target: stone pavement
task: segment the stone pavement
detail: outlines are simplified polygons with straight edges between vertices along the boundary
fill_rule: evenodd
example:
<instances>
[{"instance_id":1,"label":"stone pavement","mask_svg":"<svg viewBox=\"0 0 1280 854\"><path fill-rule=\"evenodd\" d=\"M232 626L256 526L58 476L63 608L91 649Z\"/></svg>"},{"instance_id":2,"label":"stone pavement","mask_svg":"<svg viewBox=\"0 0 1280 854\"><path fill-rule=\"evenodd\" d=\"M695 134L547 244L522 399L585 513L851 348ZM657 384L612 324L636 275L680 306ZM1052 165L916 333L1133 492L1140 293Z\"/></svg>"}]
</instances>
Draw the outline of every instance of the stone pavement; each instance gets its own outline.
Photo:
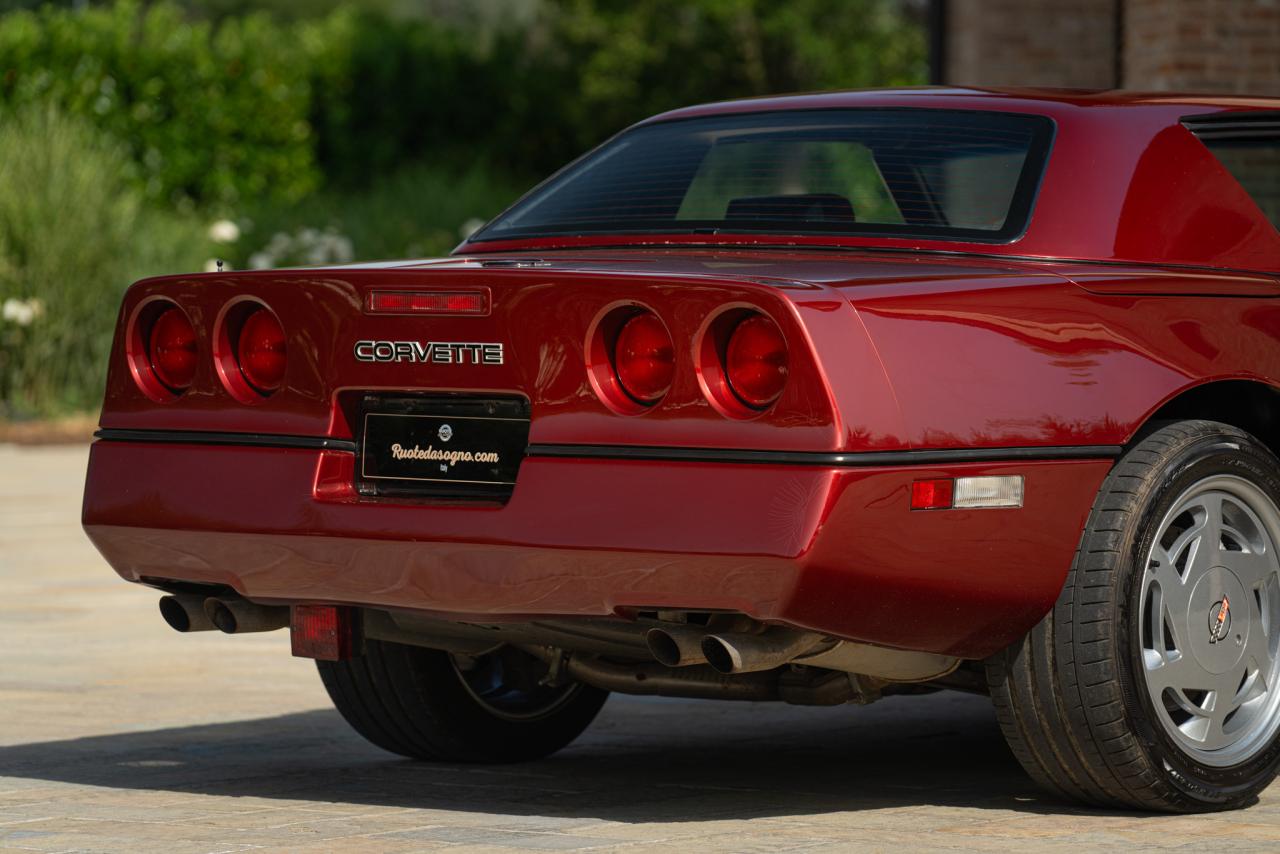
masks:
<instances>
[{"instance_id":1,"label":"stone pavement","mask_svg":"<svg viewBox=\"0 0 1280 854\"><path fill-rule=\"evenodd\" d=\"M1280 851L1280 787L1247 811L1209 816L1171 817L1089 812L1042 799L1007 753L985 699L950 693L888 700L871 707L822 709L614 697L584 738L552 759L524 765L489 767L420 764L396 758L362 742L332 711L310 662L291 659L284 633L236 637L174 634L157 616L154 593L116 579L77 527L84 447L0 447L0 850L148 852L321 851L608 851L689 850L701 852L989 850L1089 851L1102 849Z\"/></svg>"}]
</instances>

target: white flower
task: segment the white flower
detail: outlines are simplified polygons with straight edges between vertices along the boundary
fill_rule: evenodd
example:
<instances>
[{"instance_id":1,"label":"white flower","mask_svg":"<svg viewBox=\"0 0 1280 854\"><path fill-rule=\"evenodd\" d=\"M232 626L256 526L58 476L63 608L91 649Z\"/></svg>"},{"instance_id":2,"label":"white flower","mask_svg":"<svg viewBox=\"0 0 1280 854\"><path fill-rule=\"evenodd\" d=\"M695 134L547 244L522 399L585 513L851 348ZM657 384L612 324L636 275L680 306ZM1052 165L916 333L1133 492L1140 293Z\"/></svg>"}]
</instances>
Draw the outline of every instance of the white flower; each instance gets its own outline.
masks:
<instances>
[{"instance_id":1,"label":"white flower","mask_svg":"<svg viewBox=\"0 0 1280 854\"><path fill-rule=\"evenodd\" d=\"M240 229L235 222L223 219L213 223L210 227L209 232L209 238L213 241L219 243L233 243L240 239Z\"/></svg>"},{"instance_id":2,"label":"white flower","mask_svg":"<svg viewBox=\"0 0 1280 854\"><path fill-rule=\"evenodd\" d=\"M459 228L459 233L462 239L466 239L476 232L486 224L485 220L473 217L465 221Z\"/></svg>"},{"instance_id":3,"label":"white flower","mask_svg":"<svg viewBox=\"0 0 1280 854\"><path fill-rule=\"evenodd\" d=\"M255 270L272 269L275 264L275 257L271 254L265 251L252 254L248 260L250 268Z\"/></svg>"},{"instance_id":4,"label":"white flower","mask_svg":"<svg viewBox=\"0 0 1280 854\"><path fill-rule=\"evenodd\" d=\"M5 321L9 321L21 326L29 326L39 314L43 312L43 304L36 300L25 301L14 298L5 299L1 312Z\"/></svg>"}]
</instances>

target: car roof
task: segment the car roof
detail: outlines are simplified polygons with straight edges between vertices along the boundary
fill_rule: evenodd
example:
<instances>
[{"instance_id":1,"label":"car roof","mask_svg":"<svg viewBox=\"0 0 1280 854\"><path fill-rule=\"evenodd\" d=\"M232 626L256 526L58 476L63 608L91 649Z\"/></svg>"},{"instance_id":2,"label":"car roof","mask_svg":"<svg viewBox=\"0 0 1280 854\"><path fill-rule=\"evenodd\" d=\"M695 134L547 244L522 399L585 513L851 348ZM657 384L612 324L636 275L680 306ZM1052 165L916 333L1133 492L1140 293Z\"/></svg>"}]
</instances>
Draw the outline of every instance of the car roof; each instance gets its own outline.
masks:
<instances>
[{"instance_id":1,"label":"car roof","mask_svg":"<svg viewBox=\"0 0 1280 854\"><path fill-rule=\"evenodd\" d=\"M1257 96L1055 88L984 88L937 86L834 91L748 98L708 103L671 110L645 120L640 124L710 115L788 110L900 107L991 110L1040 113L1052 116L1061 115L1073 109L1116 108L1165 115L1176 121L1183 116L1226 111L1280 110L1280 99Z\"/></svg>"},{"instance_id":2,"label":"car roof","mask_svg":"<svg viewBox=\"0 0 1280 854\"><path fill-rule=\"evenodd\" d=\"M634 128L693 118L761 112L866 108L994 111L1042 115L1052 119L1054 130L1047 166L1041 178L1029 224L1021 236L1002 242L864 236L729 235L717 232L715 242L858 247L1222 269L1280 273L1280 232L1196 133L1219 114L1235 125L1241 112L1280 111L1280 98L1094 90L921 87L771 96L698 105L666 112L638 123ZM500 251L519 248L645 243L643 236L604 236L534 238L462 245L461 251ZM706 242L709 238L654 235L654 242ZM1270 121L1244 120L1269 134L1278 133Z\"/></svg>"}]
</instances>

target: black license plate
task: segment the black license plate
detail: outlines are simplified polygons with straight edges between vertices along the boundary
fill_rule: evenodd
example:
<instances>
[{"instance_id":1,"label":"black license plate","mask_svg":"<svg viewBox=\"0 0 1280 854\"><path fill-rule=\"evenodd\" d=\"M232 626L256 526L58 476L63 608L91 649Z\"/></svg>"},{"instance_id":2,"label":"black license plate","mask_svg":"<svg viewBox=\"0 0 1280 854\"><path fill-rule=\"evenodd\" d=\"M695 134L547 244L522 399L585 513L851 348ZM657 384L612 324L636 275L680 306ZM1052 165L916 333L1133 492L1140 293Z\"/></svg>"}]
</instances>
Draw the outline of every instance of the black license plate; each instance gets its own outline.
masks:
<instances>
[{"instance_id":1,"label":"black license plate","mask_svg":"<svg viewBox=\"0 0 1280 854\"><path fill-rule=\"evenodd\" d=\"M504 499L511 494L528 444L529 425L528 402L521 399L496 399L421 397L391 397L367 395L358 421L360 456L355 485L361 494Z\"/></svg>"}]
</instances>

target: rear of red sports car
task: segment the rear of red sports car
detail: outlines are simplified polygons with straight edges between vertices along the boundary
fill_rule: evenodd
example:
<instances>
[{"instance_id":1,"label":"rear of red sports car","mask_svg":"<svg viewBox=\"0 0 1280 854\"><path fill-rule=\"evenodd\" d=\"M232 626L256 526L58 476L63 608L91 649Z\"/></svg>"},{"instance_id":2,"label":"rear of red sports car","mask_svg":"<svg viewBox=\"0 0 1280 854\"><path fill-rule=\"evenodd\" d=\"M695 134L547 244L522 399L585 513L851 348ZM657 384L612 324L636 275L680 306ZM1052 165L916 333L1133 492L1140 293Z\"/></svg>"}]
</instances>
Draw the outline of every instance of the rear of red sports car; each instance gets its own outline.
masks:
<instances>
[{"instance_id":1,"label":"rear of red sports car","mask_svg":"<svg viewBox=\"0 0 1280 854\"><path fill-rule=\"evenodd\" d=\"M86 532L121 576L162 590L161 614L179 631L292 631L294 654L316 658L330 696L356 729L383 748L428 760L497 761L545 756L588 725L609 692L837 705L944 687L992 693L1027 768L1062 794L1169 810L1242 804L1275 773L1274 714L1249 731L1260 747L1232 764L1207 755L1228 742L1183 746L1202 782L1123 786L1082 759L1044 770L1056 749L1018 724L1035 646L1063 641L1048 625L1079 580L1078 546L1110 530L1097 519L1133 444L1201 378L1222 372L1224 354L1169 346L1169 330L1196 312L1195 257L1220 251L1210 234L1167 251L1141 232L1132 258L1110 258L1128 201L1104 190L1132 158L1080 175L1098 119L1071 100L879 93L813 104L801 99L693 111L638 125L545 183L444 260L166 277L134 284L121 307L98 440L93 445L83 513ZM1166 111L1135 111L1126 131L1148 143L1168 131L1209 170L1222 170L1202 143ZM1269 650L1270 576L1240 587L1238 612ZM1248 310L1267 285L1256 273L1220 271L1211 280ZM1151 616L1139 587L1138 647L1166 651L1161 613ZM1131 296L1153 281L1173 294L1134 319ZM1267 682L1260 651L1219 671ZM1188 593L1183 618L1231 585L1223 567L1209 591ZM1204 716L1167 710L1170 744ZM1235 253L1270 252L1261 232L1227 242ZM1219 771L1252 762L1248 784L1228 791ZM1040 716L1050 728L1073 708L1066 695ZM1094 244L1077 227L1081 199L1090 199ZM1268 514L1245 501L1264 552ZM1234 320L1223 316L1195 327L1215 341ZM1182 702L1195 703L1196 685L1174 685ZM1256 690L1235 711L1271 703ZM1219 196L1239 190L1223 172Z\"/></svg>"}]
</instances>

